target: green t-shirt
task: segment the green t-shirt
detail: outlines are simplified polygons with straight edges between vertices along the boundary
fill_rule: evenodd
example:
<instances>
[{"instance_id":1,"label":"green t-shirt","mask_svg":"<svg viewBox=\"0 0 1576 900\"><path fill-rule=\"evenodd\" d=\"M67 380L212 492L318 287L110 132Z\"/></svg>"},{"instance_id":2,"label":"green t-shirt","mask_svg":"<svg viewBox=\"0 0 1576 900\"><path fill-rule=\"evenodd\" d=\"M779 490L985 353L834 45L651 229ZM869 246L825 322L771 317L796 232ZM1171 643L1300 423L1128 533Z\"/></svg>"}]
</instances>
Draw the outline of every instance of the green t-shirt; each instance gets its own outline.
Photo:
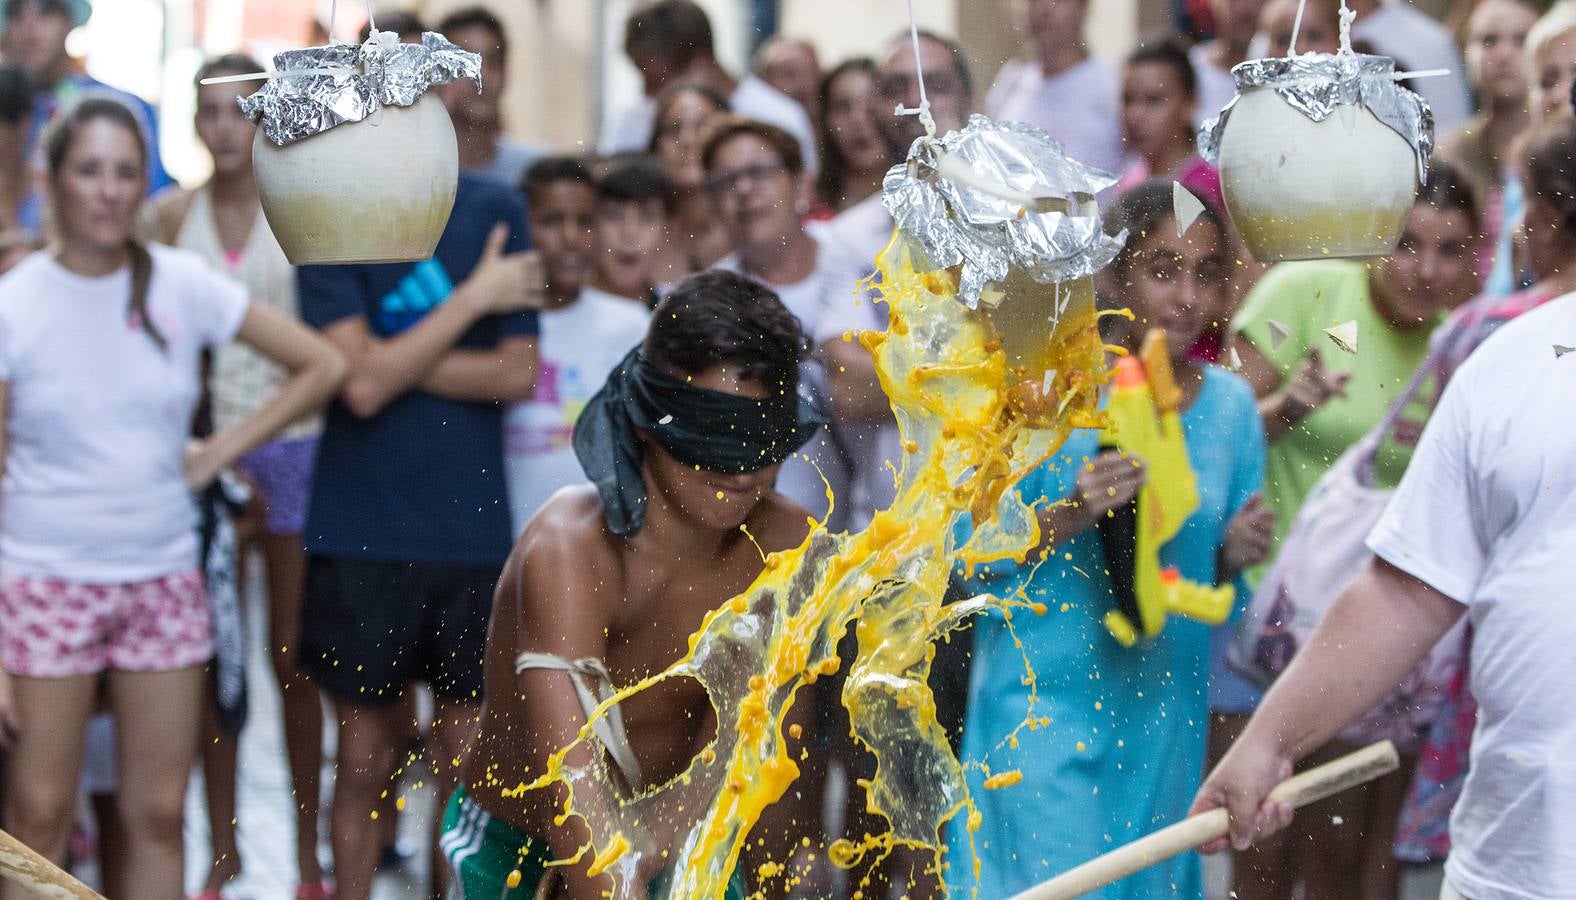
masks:
<instances>
[{"instance_id":1,"label":"green t-shirt","mask_svg":"<svg viewBox=\"0 0 1576 900\"><path fill-rule=\"evenodd\" d=\"M1268 270L1248 295L1231 326L1287 376L1306 360L1311 348L1317 348L1327 369L1351 372L1344 399L1336 397L1268 445L1264 494L1266 503L1276 514L1276 543L1284 537L1308 493L1337 459L1382 419L1392 402L1406 387L1417 368L1426 358L1435 320L1401 331L1385 321L1371 300L1368 265L1349 261L1311 261L1280 264ZM1392 487L1398 483L1411 456L1412 446L1390 437L1383 442L1374 465L1379 486ZM1325 332L1326 328L1350 321L1357 322L1357 353L1346 353ZM1414 402L1402 419L1415 425L1427 420L1426 405ZM1273 320L1286 327L1289 336L1274 348L1268 323ZM1246 573L1255 586L1265 567ZM1428 398L1432 392L1426 384L1418 396Z\"/></svg>"}]
</instances>

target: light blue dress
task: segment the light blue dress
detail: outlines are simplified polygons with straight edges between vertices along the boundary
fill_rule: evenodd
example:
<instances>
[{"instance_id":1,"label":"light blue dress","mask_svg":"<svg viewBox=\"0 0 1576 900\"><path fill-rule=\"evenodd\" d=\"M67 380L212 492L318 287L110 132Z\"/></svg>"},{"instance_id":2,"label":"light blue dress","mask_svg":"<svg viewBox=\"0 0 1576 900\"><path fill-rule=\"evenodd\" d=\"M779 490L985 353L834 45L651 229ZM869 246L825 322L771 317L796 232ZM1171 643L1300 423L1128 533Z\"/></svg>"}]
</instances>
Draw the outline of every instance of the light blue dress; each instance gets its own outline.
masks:
<instances>
[{"instance_id":1,"label":"light blue dress","mask_svg":"<svg viewBox=\"0 0 1576 900\"><path fill-rule=\"evenodd\" d=\"M948 827L947 878L952 897L996 900L1014 895L1093 857L1184 817L1201 781L1208 722L1211 627L1175 618L1153 642L1123 649L1100 622L1113 603L1098 536L1092 528L1062 545L1038 571L1008 562L977 570L967 589L1007 598L1019 589L1050 608L1043 617L1021 610L1013 615L1011 632L1000 612L977 621L962 755L965 763L986 763L992 772L1022 771L1020 784L987 791L977 767L970 770L970 788L983 818L974 843L983 867L976 883L962 814ZM1206 366L1202 389L1182 420L1201 505L1162 553L1162 562L1194 581L1213 583L1228 520L1262 487L1266 443L1252 392L1244 379L1223 369ZM1187 854L1091 895L1110 900L1204 897L1198 855ZM1018 490L1028 500L1063 498L1072 490L1078 466L1098 452L1098 434L1079 430L1052 460L1023 479ZM1047 727L1020 730L1016 749L1002 740L1030 714L1050 718ZM1038 700L1031 712L1024 656L1038 675ZM1239 610L1246 601L1239 584Z\"/></svg>"}]
</instances>

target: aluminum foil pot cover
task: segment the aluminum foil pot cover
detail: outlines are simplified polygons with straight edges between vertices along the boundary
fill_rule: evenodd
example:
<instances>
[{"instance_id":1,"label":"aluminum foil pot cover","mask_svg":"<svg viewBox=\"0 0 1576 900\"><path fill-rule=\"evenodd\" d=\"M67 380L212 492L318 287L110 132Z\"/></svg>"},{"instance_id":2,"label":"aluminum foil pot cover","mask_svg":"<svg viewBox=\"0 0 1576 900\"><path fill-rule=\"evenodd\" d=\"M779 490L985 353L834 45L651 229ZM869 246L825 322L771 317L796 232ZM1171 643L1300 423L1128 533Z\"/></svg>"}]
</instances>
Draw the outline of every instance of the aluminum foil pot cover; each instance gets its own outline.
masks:
<instances>
[{"instance_id":1,"label":"aluminum foil pot cover","mask_svg":"<svg viewBox=\"0 0 1576 900\"><path fill-rule=\"evenodd\" d=\"M397 34L375 31L366 43L360 45L340 43L281 52L273 58L277 74L257 92L239 100L243 112L262 127L267 138L278 146L285 146L345 123L362 121L384 105L411 106L428 88L471 77L480 91L481 56L459 48L438 33L425 33L420 44L398 42Z\"/></svg>"},{"instance_id":2,"label":"aluminum foil pot cover","mask_svg":"<svg viewBox=\"0 0 1576 900\"><path fill-rule=\"evenodd\" d=\"M1116 183L1116 177L1068 157L1060 144L1035 127L1015 122L998 123L975 114L964 128L939 139L920 138L912 146L907 163L893 167L885 177L883 201L899 229L918 242L933 263L941 267L962 266L958 299L975 309L987 285L1007 279L1009 268L1019 269L1044 284L1090 277L1114 258L1126 237L1105 235L1095 195ZM941 176L937 169L945 155L967 166L975 178L1038 201L1028 205Z\"/></svg>"},{"instance_id":3,"label":"aluminum foil pot cover","mask_svg":"<svg viewBox=\"0 0 1576 900\"><path fill-rule=\"evenodd\" d=\"M1422 97L1394 80L1395 60L1389 57L1352 53L1325 54L1309 53L1291 57L1248 60L1231 69L1239 93L1254 88L1270 88L1288 104L1314 122L1322 122L1343 105L1364 105L1378 119L1401 135L1415 151L1420 181L1426 179L1426 168L1434 146L1432 112ZM1236 101L1235 97L1221 111L1219 116L1201 125L1198 141L1199 154L1211 163L1217 163L1221 138Z\"/></svg>"}]
</instances>

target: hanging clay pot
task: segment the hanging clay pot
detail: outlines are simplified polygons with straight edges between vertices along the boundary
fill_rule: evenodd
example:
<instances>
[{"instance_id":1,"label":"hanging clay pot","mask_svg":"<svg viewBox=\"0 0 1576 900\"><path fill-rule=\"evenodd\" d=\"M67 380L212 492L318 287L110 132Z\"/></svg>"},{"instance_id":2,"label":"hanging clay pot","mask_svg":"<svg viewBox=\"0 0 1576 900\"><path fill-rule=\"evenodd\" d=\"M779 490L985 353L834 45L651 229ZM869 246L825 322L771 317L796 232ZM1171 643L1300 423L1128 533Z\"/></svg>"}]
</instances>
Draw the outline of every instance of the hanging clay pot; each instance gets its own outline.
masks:
<instances>
[{"instance_id":1,"label":"hanging clay pot","mask_svg":"<svg viewBox=\"0 0 1576 900\"><path fill-rule=\"evenodd\" d=\"M428 89L467 77L480 83L480 56L460 49L439 34L425 33L420 43L400 43L394 33L374 31L362 45L336 44L282 52L275 56L276 73L261 90L240 100L243 112L258 125L252 161L267 221L290 262L294 265L407 262L431 257L453 210L458 178L457 138L444 103Z\"/></svg>"},{"instance_id":2,"label":"hanging clay pot","mask_svg":"<svg viewBox=\"0 0 1576 900\"><path fill-rule=\"evenodd\" d=\"M429 92L409 106L383 106L365 120L344 124L281 147L268 140L261 128L254 142L254 168L266 218L290 262L295 265L414 261L432 256L453 208L458 176L457 139L445 105Z\"/></svg>"},{"instance_id":3,"label":"hanging clay pot","mask_svg":"<svg viewBox=\"0 0 1576 900\"><path fill-rule=\"evenodd\" d=\"M1362 104L1340 106L1329 116L1317 122L1292 107L1271 88L1249 88L1238 97L1220 138L1218 163L1226 205L1254 259L1264 262L1342 257L1353 258L1384 256L1394 251L1413 201L1417 184L1417 154L1409 142Z\"/></svg>"},{"instance_id":4,"label":"hanging clay pot","mask_svg":"<svg viewBox=\"0 0 1576 900\"><path fill-rule=\"evenodd\" d=\"M1216 119L1202 126L1199 141L1201 155L1218 165L1227 209L1254 258L1262 262L1332 258L1362 258L1389 255L1396 247L1432 149L1432 116L1421 97L1398 84L1394 59L1343 50L1336 54L1307 54L1245 61L1232 69L1239 93Z\"/></svg>"}]
</instances>

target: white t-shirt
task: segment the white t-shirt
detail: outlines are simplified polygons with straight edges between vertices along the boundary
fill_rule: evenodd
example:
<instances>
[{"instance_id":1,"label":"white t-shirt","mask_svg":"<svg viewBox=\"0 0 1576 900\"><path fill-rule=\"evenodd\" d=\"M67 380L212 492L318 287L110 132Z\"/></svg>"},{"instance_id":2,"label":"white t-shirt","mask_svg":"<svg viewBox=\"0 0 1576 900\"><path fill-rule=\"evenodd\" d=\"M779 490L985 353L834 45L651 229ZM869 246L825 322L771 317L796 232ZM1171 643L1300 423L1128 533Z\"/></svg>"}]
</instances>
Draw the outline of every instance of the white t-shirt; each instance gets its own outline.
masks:
<instances>
[{"instance_id":1,"label":"white t-shirt","mask_svg":"<svg viewBox=\"0 0 1576 900\"><path fill-rule=\"evenodd\" d=\"M1452 850L1446 872L1453 885L1472 900L1548 900L1576 898L1576 675L1576 408L1576 355L1560 360L1550 344L1576 345L1576 293L1515 319L1483 344L1454 375L1428 424L1396 494L1368 541L1374 553L1468 607L1474 634L1470 664L1471 689L1480 705L1466 784L1451 819Z\"/></svg>"},{"instance_id":2,"label":"white t-shirt","mask_svg":"<svg viewBox=\"0 0 1576 900\"><path fill-rule=\"evenodd\" d=\"M1468 85L1461 53L1449 29L1433 17L1412 7L1406 0L1384 0L1378 9L1354 22L1352 32L1353 40L1367 42L1382 54L1396 58L1398 69L1412 71L1438 68L1451 70L1449 75L1410 80L1403 83L1422 95L1432 109L1436 135L1451 135L1465 125L1471 114Z\"/></svg>"},{"instance_id":3,"label":"white t-shirt","mask_svg":"<svg viewBox=\"0 0 1576 900\"><path fill-rule=\"evenodd\" d=\"M1121 134L1119 103L1120 90L1116 70L1102 61L1091 57L1052 76L1046 77L1039 63L1031 60L1011 60L1003 66L986 98L985 111L992 119L1024 122L1039 128L1062 144L1071 157L1096 168L1115 173L1121 170L1124 155Z\"/></svg>"},{"instance_id":4,"label":"white t-shirt","mask_svg":"<svg viewBox=\"0 0 1576 900\"><path fill-rule=\"evenodd\" d=\"M105 277L87 278L64 269L46 251L33 254L0 280L0 376L11 390L5 468L0 495L0 573L60 578L81 583L141 582L197 566L196 507L184 481L185 452L199 395L200 351L232 341L249 305L246 289L187 250L152 245L153 272L147 301L150 317L169 344L163 351L128 318L130 267Z\"/></svg>"},{"instance_id":5,"label":"white t-shirt","mask_svg":"<svg viewBox=\"0 0 1576 900\"><path fill-rule=\"evenodd\" d=\"M505 417L505 471L515 533L519 533L545 502L560 488L587 480L570 444L574 425L585 406L625 355L646 337L650 314L645 305L586 285L575 302L563 308L539 312L539 371L531 398L512 407Z\"/></svg>"},{"instance_id":6,"label":"white t-shirt","mask_svg":"<svg viewBox=\"0 0 1576 900\"><path fill-rule=\"evenodd\" d=\"M1218 117L1223 107L1236 96L1236 87L1234 78L1229 70L1217 67L1209 56L1214 42L1202 42L1191 48L1188 54L1196 76L1197 109L1195 116L1195 125L1202 125L1205 121Z\"/></svg>"},{"instance_id":7,"label":"white t-shirt","mask_svg":"<svg viewBox=\"0 0 1576 900\"><path fill-rule=\"evenodd\" d=\"M816 136L808 115L798 103L754 75L747 75L741 79L729 98L730 110L738 115L780 127L796 138L804 156L805 169L812 174L818 171L818 157ZM650 144L655 113L655 100L644 96L636 103L617 111L604 119L598 148L601 155L645 151Z\"/></svg>"},{"instance_id":8,"label":"white t-shirt","mask_svg":"<svg viewBox=\"0 0 1576 900\"><path fill-rule=\"evenodd\" d=\"M894 224L877 194L849 208L832 220L822 240L827 256L821 315L813 332L813 345L818 348L851 332L856 336L862 330L884 330L887 325L886 307L855 287L875 271L875 259L891 238ZM875 512L890 505L896 494L893 476L886 463L899 466L902 460L901 438L895 423L840 425L839 439L849 459L850 473L846 505L848 530L857 531L868 525Z\"/></svg>"}]
</instances>

